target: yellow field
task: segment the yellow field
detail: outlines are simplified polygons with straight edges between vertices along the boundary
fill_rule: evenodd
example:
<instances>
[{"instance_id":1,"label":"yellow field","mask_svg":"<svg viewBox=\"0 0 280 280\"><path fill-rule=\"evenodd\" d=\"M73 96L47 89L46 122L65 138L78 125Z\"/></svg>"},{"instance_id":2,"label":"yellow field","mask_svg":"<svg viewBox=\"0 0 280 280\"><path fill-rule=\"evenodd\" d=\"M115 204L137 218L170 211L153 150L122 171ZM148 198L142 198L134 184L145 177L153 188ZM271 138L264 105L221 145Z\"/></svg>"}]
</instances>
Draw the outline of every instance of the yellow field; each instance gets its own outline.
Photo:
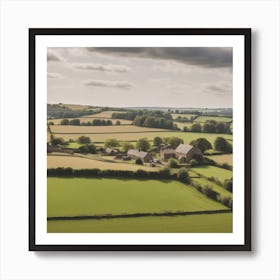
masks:
<instances>
[{"instance_id":1,"label":"yellow field","mask_svg":"<svg viewBox=\"0 0 280 280\"><path fill-rule=\"evenodd\" d=\"M86 105L72 104L64 104L62 105L72 110L79 110L88 109L91 107Z\"/></svg>"},{"instance_id":2,"label":"yellow field","mask_svg":"<svg viewBox=\"0 0 280 280\"><path fill-rule=\"evenodd\" d=\"M54 125L50 126L52 132L55 133L60 133L73 134L77 133L81 134L100 133L116 133L116 134L120 133L147 132L167 131L169 130L154 128L140 127L132 125L128 125L108 126L72 126L68 125L64 126L58 125ZM114 139L115 135L113 135Z\"/></svg>"},{"instance_id":3,"label":"yellow field","mask_svg":"<svg viewBox=\"0 0 280 280\"><path fill-rule=\"evenodd\" d=\"M91 115L87 115L88 117L103 118L112 118L112 114L115 113L123 113L123 111L106 111L96 114Z\"/></svg>"},{"instance_id":4,"label":"yellow field","mask_svg":"<svg viewBox=\"0 0 280 280\"><path fill-rule=\"evenodd\" d=\"M76 117L82 122L88 122L88 121L92 122L93 119L99 119L103 120L104 118L96 117L92 117L96 115L90 115L92 116ZM115 125L118 120L119 120L121 124L126 125L130 124L133 122L129 120L119 119L111 119L112 123ZM55 125L59 125L63 119L53 119L48 121L52 121ZM75 118L64 118L67 119L70 121L71 120ZM106 118L105 118L106 121L108 119Z\"/></svg>"},{"instance_id":5,"label":"yellow field","mask_svg":"<svg viewBox=\"0 0 280 280\"><path fill-rule=\"evenodd\" d=\"M226 154L224 155L218 155L206 156L209 158L219 163L226 163L232 165L233 161L232 154Z\"/></svg>"},{"instance_id":6,"label":"yellow field","mask_svg":"<svg viewBox=\"0 0 280 280\"><path fill-rule=\"evenodd\" d=\"M158 167L141 166L124 162L115 162L117 163L101 161L99 160L82 157L67 155L48 155L47 158L47 167L49 168L66 167L70 167L74 169L80 169L87 168L89 169L98 168L102 170L110 169L111 170L128 170L135 171L139 169L148 170L154 170L154 171L158 170Z\"/></svg>"},{"instance_id":7,"label":"yellow field","mask_svg":"<svg viewBox=\"0 0 280 280\"><path fill-rule=\"evenodd\" d=\"M143 131L142 133L111 133L89 134L85 133L81 134L70 133L64 134L54 134L55 137L61 137L67 141L70 139L77 140L81 135L86 136L90 138L92 142L103 142L107 139L112 139L112 138L116 139L120 141L136 141L141 138L145 137L152 141L156 136L163 137L178 137L183 139L186 144L190 143L191 141L196 139L200 137L205 137L213 145L215 139L220 136L225 138L231 142L232 135L218 134L194 133L189 132L183 133L185 132L171 131L167 131L147 132ZM112 126L108 127L112 129Z\"/></svg>"}]
</instances>

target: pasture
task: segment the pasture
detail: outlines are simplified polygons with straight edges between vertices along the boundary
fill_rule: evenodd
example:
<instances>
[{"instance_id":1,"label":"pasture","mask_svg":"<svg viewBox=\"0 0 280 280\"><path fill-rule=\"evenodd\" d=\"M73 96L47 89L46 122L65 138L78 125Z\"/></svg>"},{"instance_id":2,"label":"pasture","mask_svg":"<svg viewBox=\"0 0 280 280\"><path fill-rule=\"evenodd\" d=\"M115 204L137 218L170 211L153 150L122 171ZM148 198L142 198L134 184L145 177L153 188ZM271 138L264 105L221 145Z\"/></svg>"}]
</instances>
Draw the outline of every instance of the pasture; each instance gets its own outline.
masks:
<instances>
[{"instance_id":1,"label":"pasture","mask_svg":"<svg viewBox=\"0 0 280 280\"><path fill-rule=\"evenodd\" d=\"M227 123L232 121L232 118L231 117L209 116L200 116L193 121L195 122L203 123L206 122L208 120L213 120L217 122L223 122Z\"/></svg>"},{"instance_id":2,"label":"pasture","mask_svg":"<svg viewBox=\"0 0 280 280\"><path fill-rule=\"evenodd\" d=\"M220 155L215 155L207 156L207 158L209 158L217 162L218 163L222 163L220 164L226 163L230 165L234 164L233 163L233 158L232 154L222 154Z\"/></svg>"},{"instance_id":3,"label":"pasture","mask_svg":"<svg viewBox=\"0 0 280 280\"><path fill-rule=\"evenodd\" d=\"M148 180L116 179L59 178L47 178L47 217L63 217L99 215L110 214L152 213L176 212L181 211L187 212L192 211L219 210L227 209L225 206L206 197L191 186L183 184L177 181L167 180Z\"/></svg>"},{"instance_id":4,"label":"pasture","mask_svg":"<svg viewBox=\"0 0 280 280\"><path fill-rule=\"evenodd\" d=\"M207 177L213 177L218 179L222 181L232 178L233 175L231 170L229 170L221 168L214 166L201 166L199 167L195 167L191 168L191 170L197 173Z\"/></svg>"},{"instance_id":5,"label":"pasture","mask_svg":"<svg viewBox=\"0 0 280 280\"><path fill-rule=\"evenodd\" d=\"M222 214L208 214L184 216L164 217L150 217L128 218L109 219L99 220L87 220L65 221L47 221L47 232L50 233L114 233L232 233L232 213L224 213Z\"/></svg>"}]
</instances>

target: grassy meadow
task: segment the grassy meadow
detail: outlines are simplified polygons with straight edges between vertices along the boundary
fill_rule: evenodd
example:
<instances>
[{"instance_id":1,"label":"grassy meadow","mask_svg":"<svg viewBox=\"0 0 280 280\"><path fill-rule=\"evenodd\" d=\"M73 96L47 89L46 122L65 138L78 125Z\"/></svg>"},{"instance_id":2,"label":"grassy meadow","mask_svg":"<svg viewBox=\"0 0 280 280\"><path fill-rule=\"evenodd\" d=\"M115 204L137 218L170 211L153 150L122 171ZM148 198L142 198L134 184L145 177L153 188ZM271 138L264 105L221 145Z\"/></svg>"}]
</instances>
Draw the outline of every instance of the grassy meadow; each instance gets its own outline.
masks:
<instances>
[{"instance_id":1,"label":"grassy meadow","mask_svg":"<svg viewBox=\"0 0 280 280\"><path fill-rule=\"evenodd\" d=\"M177 181L116 179L95 179L77 178L73 179L57 178L48 178L48 217L56 217L89 215L120 214L147 213L178 212L180 211L184 212L212 210L223 210L228 208L215 201L209 199L189 185L185 185Z\"/></svg>"},{"instance_id":2,"label":"grassy meadow","mask_svg":"<svg viewBox=\"0 0 280 280\"><path fill-rule=\"evenodd\" d=\"M123 218L98 220L52 221L47 221L47 229L48 233L90 233L94 232L99 233L199 233L213 233L217 232L222 233L232 233L232 213L223 213L221 214L206 214L185 216L163 217L149 217L127 218Z\"/></svg>"}]
</instances>

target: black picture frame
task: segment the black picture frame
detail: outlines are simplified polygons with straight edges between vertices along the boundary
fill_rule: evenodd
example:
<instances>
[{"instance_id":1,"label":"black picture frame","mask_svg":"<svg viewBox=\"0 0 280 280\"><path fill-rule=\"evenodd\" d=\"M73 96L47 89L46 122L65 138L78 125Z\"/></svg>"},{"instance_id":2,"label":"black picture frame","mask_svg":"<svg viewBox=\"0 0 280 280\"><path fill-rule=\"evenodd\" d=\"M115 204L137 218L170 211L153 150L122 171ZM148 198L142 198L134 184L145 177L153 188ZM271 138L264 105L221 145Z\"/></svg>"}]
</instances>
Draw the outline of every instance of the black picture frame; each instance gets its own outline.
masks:
<instances>
[{"instance_id":1,"label":"black picture frame","mask_svg":"<svg viewBox=\"0 0 280 280\"><path fill-rule=\"evenodd\" d=\"M84 28L80 29L74 28L30 28L29 31L29 250L32 251L251 251L251 155L251 28L216 28L166 29L90 29ZM244 181L245 185L244 202L244 219L245 223L244 228L244 245L167 245L89 245L40 245L36 244L35 235L35 216L36 212L35 205L35 172L36 168L35 155L35 149L36 145L35 138L35 101L36 97L35 86L35 59L36 49L35 44L37 35L112 35L222 35L240 35L244 36L244 53L245 51L244 69L245 113L245 129L244 134L245 152L244 157L245 165L245 172Z\"/></svg>"}]
</instances>

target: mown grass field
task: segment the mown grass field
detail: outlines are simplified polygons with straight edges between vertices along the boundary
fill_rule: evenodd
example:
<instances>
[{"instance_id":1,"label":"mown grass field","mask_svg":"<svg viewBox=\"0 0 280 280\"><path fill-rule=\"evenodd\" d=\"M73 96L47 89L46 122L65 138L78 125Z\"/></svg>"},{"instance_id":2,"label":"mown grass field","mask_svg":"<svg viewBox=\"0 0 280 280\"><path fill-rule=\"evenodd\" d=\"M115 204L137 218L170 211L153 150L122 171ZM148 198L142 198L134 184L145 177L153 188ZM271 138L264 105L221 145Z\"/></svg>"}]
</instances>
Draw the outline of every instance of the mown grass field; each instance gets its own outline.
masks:
<instances>
[{"instance_id":1,"label":"mown grass field","mask_svg":"<svg viewBox=\"0 0 280 280\"><path fill-rule=\"evenodd\" d=\"M61 133L72 134L78 133L79 134L102 133L108 133L112 134L117 133L115 134L122 133L133 133L150 132L167 131L169 130L156 128L140 127L132 125L128 125L106 126L76 126L68 125L64 126L60 125L53 125L49 127L53 133L57 133L57 134Z\"/></svg>"},{"instance_id":2,"label":"mown grass field","mask_svg":"<svg viewBox=\"0 0 280 280\"><path fill-rule=\"evenodd\" d=\"M198 122L203 123L207 121L208 120L213 120L219 122L226 122L224 123L231 122L232 120L232 118L228 117L229 118L225 117L211 116L198 116L200 117L196 118L194 122Z\"/></svg>"},{"instance_id":3,"label":"mown grass field","mask_svg":"<svg viewBox=\"0 0 280 280\"><path fill-rule=\"evenodd\" d=\"M56 155L51 154L47 156L47 167L50 168L66 167L70 167L74 169L89 169L98 168L102 170L110 169L111 170L128 170L135 171L139 169L151 171L156 171L160 168L156 167L141 166L123 161L121 162L112 162L104 161L86 157L79 156L65 155L66 154Z\"/></svg>"},{"instance_id":4,"label":"mown grass field","mask_svg":"<svg viewBox=\"0 0 280 280\"><path fill-rule=\"evenodd\" d=\"M209 158L217 162L218 163L226 163L232 165L233 163L233 158L232 154L224 154L220 155L216 155L208 156L206 157Z\"/></svg>"},{"instance_id":5,"label":"mown grass field","mask_svg":"<svg viewBox=\"0 0 280 280\"><path fill-rule=\"evenodd\" d=\"M182 211L186 212L193 211L217 210L228 209L219 203L208 198L192 187L181 183L177 181L165 180L167 181L155 180L109 179L63 178L48 178L47 205L47 217L63 217L99 215L106 214L121 214L144 213L157 213Z\"/></svg>"},{"instance_id":6,"label":"mown grass field","mask_svg":"<svg viewBox=\"0 0 280 280\"><path fill-rule=\"evenodd\" d=\"M223 214L209 214L186 216L162 217L149 217L129 218L125 218L97 220L62 221L47 221L47 229L48 233L93 233L91 232L100 233L232 233L232 213L225 213Z\"/></svg>"},{"instance_id":7,"label":"mown grass field","mask_svg":"<svg viewBox=\"0 0 280 280\"><path fill-rule=\"evenodd\" d=\"M55 137L63 137L66 141L70 139L76 140L82 135L86 136L90 138L92 142L103 142L107 139L113 138L122 141L136 141L141 138L145 137L152 141L156 136L163 137L178 137L184 140L184 144L189 144L193 140L203 137L207 139L214 146L214 142L217 137L223 137L231 142L232 140L232 135L224 134L197 133L191 132L167 131L148 132L138 133L133 132L115 133L106 133L106 132L98 134L88 134L86 132L79 134L72 133L67 134L61 133L63 134L55 133ZM108 132L110 131L111 125L110 127L106 127ZM51 128L52 130L52 125ZM131 126L126 126L129 127ZM86 128L88 127L83 127Z\"/></svg>"},{"instance_id":8,"label":"mown grass field","mask_svg":"<svg viewBox=\"0 0 280 280\"><path fill-rule=\"evenodd\" d=\"M195 167L191 169L191 170L203 175L203 176L210 177L214 177L222 181L226 180L224 179L228 179L232 178L232 174L233 175L231 170L228 170L214 166L202 166L198 167Z\"/></svg>"}]
</instances>

